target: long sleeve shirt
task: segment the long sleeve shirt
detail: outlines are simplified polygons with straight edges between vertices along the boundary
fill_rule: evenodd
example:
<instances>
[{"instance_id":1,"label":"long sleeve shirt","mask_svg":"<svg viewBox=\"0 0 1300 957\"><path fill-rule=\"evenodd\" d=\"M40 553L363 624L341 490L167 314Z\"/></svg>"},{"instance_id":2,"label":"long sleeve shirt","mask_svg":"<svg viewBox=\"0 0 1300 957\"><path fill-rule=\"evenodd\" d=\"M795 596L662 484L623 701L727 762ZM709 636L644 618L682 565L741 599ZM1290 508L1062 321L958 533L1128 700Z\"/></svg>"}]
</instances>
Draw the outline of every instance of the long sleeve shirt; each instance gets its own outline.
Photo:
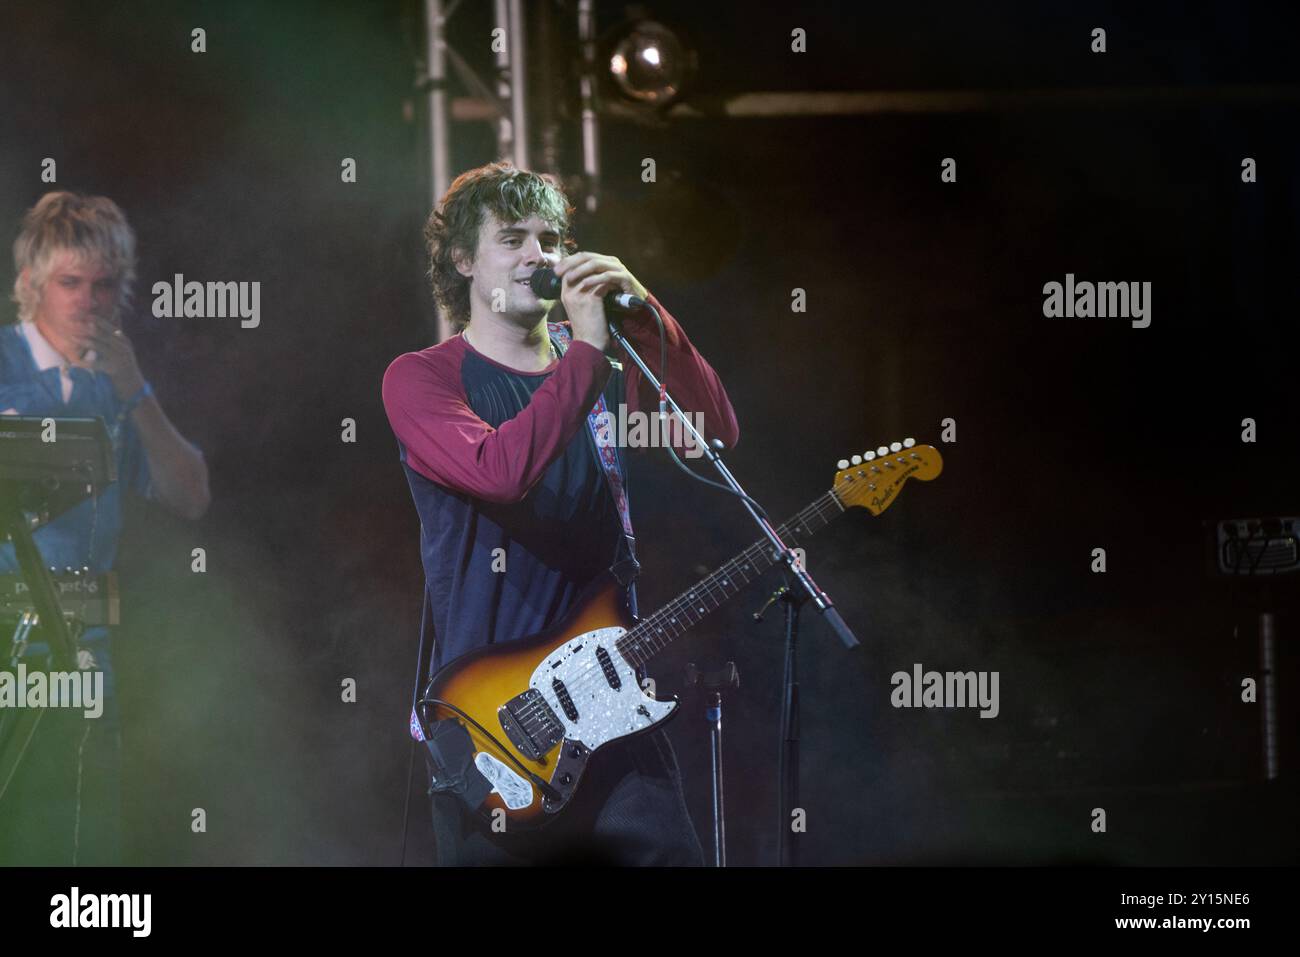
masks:
<instances>
[{"instance_id":1,"label":"long sleeve shirt","mask_svg":"<svg viewBox=\"0 0 1300 957\"><path fill-rule=\"evenodd\" d=\"M561 356L540 372L515 371L477 352L462 336L396 358L384 375L383 399L421 524L421 549L425 578L424 638L433 642L430 672L482 645L524 638L539 632L563 614L586 584L619 558L623 530L586 418L602 394L610 411L657 413L658 397L622 352L613 364L598 348L576 340L565 345L553 334L552 343ZM667 310L651 295L664 320L668 344L668 387L685 412L700 414L705 435L732 447L739 437L735 415L720 380ZM651 315L627 317L623 330L656 376L660 376L658 327ZM619 469L627 489L627 455L619 448Z\"/></svg>"}]
</instances>

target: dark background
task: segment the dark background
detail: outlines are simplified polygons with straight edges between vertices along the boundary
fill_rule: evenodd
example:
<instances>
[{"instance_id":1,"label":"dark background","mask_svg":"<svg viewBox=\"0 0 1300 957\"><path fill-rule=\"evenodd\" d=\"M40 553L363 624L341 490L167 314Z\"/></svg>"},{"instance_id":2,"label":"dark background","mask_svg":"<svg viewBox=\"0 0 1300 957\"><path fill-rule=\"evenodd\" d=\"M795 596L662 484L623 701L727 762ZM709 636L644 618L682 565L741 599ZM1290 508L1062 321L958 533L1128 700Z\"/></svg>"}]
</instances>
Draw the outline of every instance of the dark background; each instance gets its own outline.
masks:
<instances>
[{"instance_id":1,"label":"dark background","mask_svg":"<svg viewBox=\"0 0 1300 957\"><path fill-rule=\"evenodd\" d=\"M1197 13L1180 4L948 5L907 8L663 2L647 7L700 51L694 102L757 90L1105 90L1136 95L961 112L603 124L604 211L577 225L579 246L617 254L680 320L725 381L742 429L730 466L774 517L790 515L829 487L838 459L908 435L940 448L947 467L934 484L912 483L881 518L853 511L811 543L808 566L864 643L847 654L810 611L801 646L807 863L1294 863L1296 577L1234 588L1206 573L1203 521L1300 512L1294 342L1300 245L1295 58L1300 14L1231 3ZM418 4L5 4L0 52L0 222L15 236L22 213L49 187L111 195L127 212L140 238L138 293L125 325L171 419L208 454L215 504L193 526L136 502L120 552L126 622L117 644L125 715L128 855L130 863L387 864L400 860L409 748L406 730L421 602L417 523L378 392L392 358L433 342L421 228L430 207L422 99L413 89ZM683 692L684 712L670 727L701 836L709 841L708 743L699 699L681 687L684 664L737 661L743 686L727 700L729 846L733 864L773 862L781 647L779 614L756 626L748 616L778 581L772 576L713 617L653 668L661 693ZM634 459L633 512L642 552L641 609L651 611L757 537L740 509L649 452ZM1281 615L1284 780L1260 785L1258 706L1240 703L1240 679L1257 675L1255 615L1264 606ZM893 710L888 676L918 661L928 669L1000 671L1001 712ZM153 319L151 285L180 271L187 279L262 282L262 321ZM1044 319L1041 286L1070 272L1080 280L1152 282L1153 321ZM488 54L487 3L458 11L453 40L476 65ZM456 171L494 159L491 129L458 124L452 154ZM416 781L407 861L430 860L427 806ZM1088 52L1092 27L1107 28L1109 53ZM357 159L358 183L340 183L340 159ZM208 53L190 53L190 29L206 28ZM56 187L38 179L45 156L58 160ZM808 54L789 52L793 27L808 31ZM958 182L940 183L939 162L956 157ZM190 833L192 808L207 809L208 833ZM1242 157L1257 159L1259 182L1241 183ZM208 573L190 573L193 547L207 549ZM1108 573L1090 572L1092 548L1107 549ZM1093 807L1108 810L1107 834L1089 830ZM645 156L657 159L659 182L640 182ZM1258 421L1257 443L1239 440L1244 416ZM620 4L599 4L602 26L621 19ZM356 419L358 442L340 442L342 418ZM793 288L807 290L808 312L789 311ZM358 681L357 703L340 702L345 677ZM957 442L939 442L944 418L957 420Z\"/></svg>"}]
</instances>

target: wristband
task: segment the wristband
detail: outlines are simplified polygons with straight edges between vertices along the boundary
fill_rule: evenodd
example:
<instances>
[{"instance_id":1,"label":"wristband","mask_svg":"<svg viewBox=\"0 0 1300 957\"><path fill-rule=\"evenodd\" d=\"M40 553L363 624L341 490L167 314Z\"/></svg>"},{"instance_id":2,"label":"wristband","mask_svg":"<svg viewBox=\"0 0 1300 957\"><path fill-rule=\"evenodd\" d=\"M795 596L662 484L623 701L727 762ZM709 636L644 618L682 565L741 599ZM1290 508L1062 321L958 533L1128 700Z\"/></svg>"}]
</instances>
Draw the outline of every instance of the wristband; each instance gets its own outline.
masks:
<instances>
[{"instance_id":1,"label":"wristband","mask_svg":"<svg viewBox=\"0 0 1300 957\"><path fill-rule=\"evenodd\" d=\"M146 398L154 394L150 383L146 380L140 389L124 403L122 410L118 414L119 421L123 420Z\"/></svg>"}]
</instances>

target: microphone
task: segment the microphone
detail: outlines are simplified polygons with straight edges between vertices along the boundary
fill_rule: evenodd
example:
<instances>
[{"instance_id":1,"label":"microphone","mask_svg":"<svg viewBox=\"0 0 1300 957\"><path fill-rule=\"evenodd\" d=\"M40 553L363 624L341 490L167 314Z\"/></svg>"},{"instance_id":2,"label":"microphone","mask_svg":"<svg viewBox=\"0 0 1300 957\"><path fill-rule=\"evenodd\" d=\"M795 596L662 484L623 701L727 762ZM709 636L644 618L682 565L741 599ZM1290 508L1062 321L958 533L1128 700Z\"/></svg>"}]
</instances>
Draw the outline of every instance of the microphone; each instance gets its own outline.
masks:
<instances>
[{"instance_id":1,"label":"microphone","mask_svg":"<svg viewBox=\"0 0 1300 957\"><path fill-rule=\"evenodd\" d=\"M529 278L530 287L539 298L552 300L560 298L563 280L549 267L538 267ZM637 311L647 305L645 300L629 293L611 292L602 297L607 311L628 313Z\"/></svg>"}]
</instances>

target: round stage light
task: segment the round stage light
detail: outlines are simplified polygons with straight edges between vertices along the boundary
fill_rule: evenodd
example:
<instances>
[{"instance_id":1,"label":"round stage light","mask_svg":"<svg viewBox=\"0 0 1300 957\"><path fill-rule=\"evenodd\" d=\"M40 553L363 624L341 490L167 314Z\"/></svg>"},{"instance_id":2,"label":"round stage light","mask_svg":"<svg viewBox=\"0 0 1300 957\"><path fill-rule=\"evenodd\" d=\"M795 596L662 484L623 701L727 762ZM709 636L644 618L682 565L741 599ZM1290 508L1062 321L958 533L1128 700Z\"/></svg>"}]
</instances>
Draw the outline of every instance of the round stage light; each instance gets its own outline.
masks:
<instances>
[{"instance_id":1,"label":"round stage light","mask_svg":"<svg viewBox=\"0 0 1300 957\"><path fill-rule=\"evenodd\" d=\"M609 67L614 84L622 94L634 101L658 106L668 103L681 92L689 67L687 52L676 35L663 25L653 21L643 20L635 23L615 45L609 59Z\"/></svg>"}]
</instances>

